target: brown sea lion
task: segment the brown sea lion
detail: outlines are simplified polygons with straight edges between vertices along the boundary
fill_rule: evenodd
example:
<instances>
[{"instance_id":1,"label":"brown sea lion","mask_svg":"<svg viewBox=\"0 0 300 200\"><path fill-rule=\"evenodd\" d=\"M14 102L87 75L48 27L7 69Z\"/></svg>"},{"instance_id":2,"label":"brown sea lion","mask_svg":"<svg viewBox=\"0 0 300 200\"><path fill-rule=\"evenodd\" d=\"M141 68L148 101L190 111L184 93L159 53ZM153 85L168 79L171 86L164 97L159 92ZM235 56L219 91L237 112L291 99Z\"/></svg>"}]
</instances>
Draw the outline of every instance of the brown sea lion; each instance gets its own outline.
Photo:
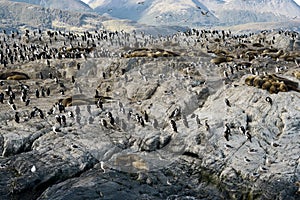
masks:
<instances>
[{"instance_id":1,"label":"brown sea lion","mask_svg":"<svg viewBox=\"0 0 300 200\"><path fill-rule=\"evenodd\" d=\"M297 71L293 72L293 75L298 79L300 79L300 71Z\"/></svg>"},{"instance_id":2,"label":"brown sea lion","mask_svg":"<svg viewBox=\"0 0 300 200\"><path fill-rule=\"evenodd\" d=\"M253 43L252 46L255 47L264 47L264 45L260 43Z\"/></svg>"},{"instance_id":3,"label":"brown sea lion","mask_svg":"<svg viewBox=\"0 0 300 200\"><path fill-rule=\"evenodd\" d=\"M278 88L279 91L282 92L288 92L288 88L285 84L284 82L280 82L280 84Z\"/></svg>"},{"instance_id":4,"label":"brown sea lion","mask_svg":"<svg viewBox=\"0 0 300 200\"><path fill-rule=\"evenodd\" d=\"M271 86L272 85L270 81L265 81L263 85L262 84L262 89L269 90L269 89Z\"/></svg>"},{"instance_id":5,"label":"brown sea lion","mask_svg":"<svg viewBox=\"0 0 300 200\"><path fill-rule=\"evenodd\" d=\"M271 85L271 87L269 89L270 94L275 94L273 93L277 94L278 92L278 91L275 85Z\"/></svg>"},{"instance_id":6,"label":"brown sea lion","mask_svg":"<svg viewBox=\"0 0 300 200\"><path fill-rule=\"evenodd\" d=\"M255 76L250 76L245 79L245 83L249 86L253 86L253 81L255 78Z\"/></svg>"},{"instance_id":7,"label":"brown sea lion","mask_svg":"<svg viewBox=\"0 0 300 200\"><path fill-rule=\"evenodd\" d=\"M253 86L260 88L261 88L264 82L262 78L258 76L254 78L253 82Z\"/></svg>"},{"instance_id":8,"label":"brown sea lion","mask_svg":"<svg viewBox=\"0 0 300 200\"><path fill-rule=\"evenodd\" d=\"M26 74L21 72L20 72L7 72L0 74L0 80L26 80L31 78Z\"/></svg>"},{"instance_id":9,"label":"brown sea lion","mask_svg":"<svg viewBox=\"0 0 300 200\"><path fill-rule=\"evenodd\" d=\"M67 97L69 98L62 99L58 101L62 103L62 106L63 104L66 108L67 107L71 105L72 105L72 97Z\"/></svg>"},{"instance_id":10,"label":"brown sea lion","mask_svg":"<svg viewBox=\"0 0 300 200\"><path fill-rule=\"evenodd\" d=\"M220 64L224 62L229 62L233 60L233 58L231 57L218 57L211 59L211 61L209 62L216 64L216 65Z\"/></svg>"}]
</instances>

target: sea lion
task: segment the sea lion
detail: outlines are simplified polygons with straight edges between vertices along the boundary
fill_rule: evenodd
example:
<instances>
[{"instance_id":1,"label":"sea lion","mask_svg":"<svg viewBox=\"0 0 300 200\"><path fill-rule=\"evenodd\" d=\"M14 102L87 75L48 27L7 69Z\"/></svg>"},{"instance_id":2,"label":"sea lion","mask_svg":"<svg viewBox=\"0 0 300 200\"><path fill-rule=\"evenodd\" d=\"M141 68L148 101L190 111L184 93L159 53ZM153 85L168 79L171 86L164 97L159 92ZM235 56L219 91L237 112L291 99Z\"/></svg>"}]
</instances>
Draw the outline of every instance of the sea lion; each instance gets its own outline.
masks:
<instances>
[{"instance_id":1,"label":"sea lion","mask_svg":"<svg viewBox=\"0 0 300 200\"><path fill-rule=\"evenodd\" d=\"M66 107L73 105L72 104L72 97L70 97L63 99L59 100L60 103Z\"/></svg>"},{"instance_id":2,"label":"sea lion","mask_svg":"<svg viewBox=\"0 0 300 200\"><path fill-rule=\"evenodd\" d=\"M255 78L255 76L250 76L245 79L245 84L247 84L249 86L253 86L253 81Z\"/></svg>"},{"instance_id":3,"label":"sea lion","mask_svg":"<svg viewBox=\"0 0 300 200\"><path fill-rule=\"evenodd\" d=\"M222 62L227 62L227 58L225 57L218 57L211 59L211 61L210 62L218 65L219 64L224 63Z\"/></svg>"},{"instance_id":4,"label":"sea lion","mask_svg":"<svg viewBox=\"0 0 300 200\"><path fill-rule=\"evenodd\" d=\"M7 73L2 73L0 76L0 80L26 80L31 78L26 74L21 72L5 72Z\"/></svg>"},{"instance_id":5,"label":"sea lion","mask_svg":"<svg viewBox=\"0 0 300 200\"><path fill-rule=\"evenodd\" d=\"M280 82L279 85L278 90L281 92L288 92L288 88L284 82Z\"/></svg>"},{"instance_id":6,"label":"sea lion","mask_svg":"<svg viewBox=\"0 0 300 200\"><path fill-rule=\"evenodd\" d=\"M253 43L252 46L255 47L264 47L264 45L260 43Z\"/></svg>"},{"instance_id":7,"label":"sea lion","mask_svg":"<svg viewBox=\"0 0 300 200\"><path fill-rule=\"evenodd\" d=\"M300 79L300 71L297 71L293 72L293 75L298 79Z\"/></svg>"},{"instance_id":8,"label":"sea lion","mask_svg":"<svg viewBox=\"0 0 300 200\"><path fill-rule=\"evenodd\" d=\"M29 78L24 77L26 76L20 75L11 75L13 76L9 76L5 79L10 80L26 80Z\"/></svg>"},{"instance_id":9,"label":"sea lion","mask_svg":"<svg viewBox=\"0 0 300 200\"><path fill-rule=\"evenodd\" d=\"M273 93L277 94L278 92L277 87L275 85L271 85L271 87L269 89L270 94L275 94Z\"/></svg>"},{"instance_id":10,"label":"sea lion","mask_svg":"<svg viewBox=\"0 0 300 200\"><path fill-rule=\"evenodd\" d=\"M270 90L269 89L271 86L272 85L270 81L269 82L268 80L264 82L261 88L266 90Z\"/></svg>"},{"instance_id":11,"label":"sea lion","mask_svg":"<svg viewBox=\"0 0 300 200\"><path fill-rule=\"evenodd\" d=\"M260 88L261 88L264 82L262 78L258 76L254 78L253 82L253 86Z\"/></svg>"}]
</instances>

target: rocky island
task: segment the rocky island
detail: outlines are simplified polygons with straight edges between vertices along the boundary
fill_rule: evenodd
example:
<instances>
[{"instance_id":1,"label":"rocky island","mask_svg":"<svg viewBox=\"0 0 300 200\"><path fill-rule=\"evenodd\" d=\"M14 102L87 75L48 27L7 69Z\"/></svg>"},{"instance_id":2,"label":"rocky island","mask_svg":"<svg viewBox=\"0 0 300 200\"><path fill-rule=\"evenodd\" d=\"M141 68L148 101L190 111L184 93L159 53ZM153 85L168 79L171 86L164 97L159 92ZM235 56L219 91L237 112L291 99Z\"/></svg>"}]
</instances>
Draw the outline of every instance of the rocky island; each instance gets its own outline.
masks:
<instances>
[{"instance_id":1,"label":"rocky island","mask_svg":"<svg viewBox=\"0 0 300 200\"><path fill-rule=\"evenodd\" d=\"M246 34L235 34L228 30L191 29L166 36L153 36L138 32L110 31L102 30L81 32L26 30L22 32L1 32L0 37L1 86L0 141L0 199L198 199L298 199L300 182L299 134L300 130L300 83L300 33L292 31L264 31Z\"/></svg>"}]
</instances>

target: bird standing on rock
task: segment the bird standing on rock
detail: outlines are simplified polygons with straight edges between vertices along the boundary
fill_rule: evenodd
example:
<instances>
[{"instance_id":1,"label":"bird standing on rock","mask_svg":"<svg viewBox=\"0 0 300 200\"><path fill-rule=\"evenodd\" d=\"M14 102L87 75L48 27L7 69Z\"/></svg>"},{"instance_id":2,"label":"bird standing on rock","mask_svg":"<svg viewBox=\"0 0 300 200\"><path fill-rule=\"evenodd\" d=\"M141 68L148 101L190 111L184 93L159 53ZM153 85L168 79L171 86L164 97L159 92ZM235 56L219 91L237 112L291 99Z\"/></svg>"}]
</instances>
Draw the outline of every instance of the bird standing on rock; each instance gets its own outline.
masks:
<instances>
[{"instance_id":1,"label":"bird standing on rock","mask_svg":"<svg viewBox=\"0 0 300 200\"><path fill-rule=\"evenodd\" d=\"M25 91L25 90L21 93L21 97L20 98L22 102L26 102L27 95Z\"/></svg>"},{"instance_id":2,"label":"bird standing on rock","mask_svg":"<svg viewBox=\"0 0 300 200\"><path fill-rule=\"evenodd\" d=\"M169 118L173 118L177 117L180 113L180 109L179 108L175 108L170 115Z\"/></svg>"},{"instance_id":3,"label":"bird standing on rock","mask_svg":"<svg viewBox=\"0 0 300 200\"><path fill-rule=\"evenodd\" d=\"M155 119L153 119L152 126L154 129L157 129L158 125L158 121Z\"/></svg>"},{"instance_id":4,"label":"bird standing on rock","mask_svg":"<svg viewBox=\"0 0 300 200\"><path fill-rule=\"evenodd\" d=\"M44 114L42 110L40 109L36 110L39 112L39 115L41 119L44 119Z\"/></svg>"},{"instance_id":5,"label":"bird standing on rock","mask_svg":"<svg viewBox=\"0 0 300 200\"><path fill-rule=\"evenodd\" d=\"M15 115L15 122L18 123L20 122L20 117L18 116L18 112L16 112Z\"/></svg>"},{"instance_id":6,"label":"bird standing on rock","mask_svg":"<svg viewBox=\"0 0 300 200\"><path fill-rule=\"evenodd\" d=\"M252 137L250 133L248 132L250 131L246 131L245 136L246 134L247 139L251 142L252 142Z\"/></svg>"},{"instance_id":7,"label":"bird standing on rock","mask_svg":"<svg viewBox=\"0 0 300 200\"><path fill-rule=\"evenodd\" d=\"M205 120L205 127L206 131L209 131L210 127L208 123L208 120Z\"/></svg>"},{"instance_id":8,"label":"bird standing on rock","mask_svg":"<svg viewBox=\"0 0 300 200\"><path fill-rule=\"evenodd\" d=\"M272 100L269 96L264 99L267 101L271 106L272 104Z\"/></svg>"},{"instance_id":9,"label":"bird standing on rock","mask_svg":"<svg viewBox=\"0 0 300 200\"><path fill-rule=\"evenodd\" d=\"M53 127L52 129L54 133L58 133L62 131L58 128L54 126Z\"/></svg>"},{"instance_id":10,"label":"bird standing on rock","mask_svg":"<svg viewBox=\"0 0 300 200\"><path fill-rule=\"evenodd\" d=\"M101 119L101 121L100 121L102 126L106 128L107 128L107 121L105 119Z\"/></svg>"},{"instance_id":11,"label":"bird standing on rock","mask_svg":"<svg viewBox=\"0 0 300 200\"><path fill-rule=\"evenodd\" d=\"M13 110L16 110L16 105L14 104L12 104L10 105Z\"/></svg>"},{"instance_id":12,"label":"bird standing on rock","mask_svg":"<svg viewBox=\"0 0 300 200\"><path fill-rule=\"evenodd\" d=\"M201 124L200 120L198 115L197 114L195 118L196 122L196 123L198 127L199 128Z\"/></svg>"},{"instance_id":13,"label":"bird standing on rock","mask_svg":"<svg viewBox=\"0 0 300 200\"><path fill-rule=\"evenodd\" d=\"M48 97L50 94L50 88L47 88L46 93Z\"/></svg>"},{"instance_id":14,"label":"bird standing on rock","mask_svg":"<svg viewBox=\"0 0 300 200\"><path fill-rule=\"evenodd\" d=\"M109 120L110 123L113 127L114 125L114 123L115 121L113 117L111 112L107 112L106 115Z\"/></svg>"},{"instance_id":15,"label":"bird standing on rock","mask_svg":"<svg viewBox=\"0 0 300 200\"><path fill-rule=\"evenodd\" d=\"M147 122L149 122L149 117L146 110L144 112L144 120Z\"/></svg>"},{"instance_id":16,"label":"bird standing on rock","mask_svg":"<svg viewBox=\"0 0 300 200\"><path fill-rule=\"evenodd\" d=\"M228 107L231 107L231 105L228 99L226 98L225 97L225 102Z\"/></svg>"},{"instance_id":17,"label":"bird standing on rock","mask_svg":"<svg viewBox=\"0 0 300 200\"><path fill-rule=\"evenodd\" d=\"M87 105L86 109L87 107L87 111L90 115L91 113L91 105Z\"/></svg>"},{"instance_id":18,"label":"bird standing on rock","mask_svg":"<svg viewBox=\"0 0 300 200\"><path fill-rule=\"evenodd\" d=\"M66 126L66 118L64 114L63 116L62 114L61 119L63 126Z\"/></svg>"},{"instance_id":19,"label":"bird standing on rock","mask_svg":"<svg viewBox=\"0 0 300 200\"><path fill-rule=\"evenodd\" d=\"M61 102L60 104L59 102L58 107L60 113L65 112L65 107ZM79 114L80 112L80 110L78 106L76 107L76 111L78 107L79 110ZM78 114L77 112L76 114Z\"/></svg>"},{"instance_id":20,"label":"bird standing on rock","mask_svg":"<svg viewBox=\"0 0 300 200\"><path fill-rule=\"evenodd\" d=\"M239 130L241 134L245 134L246 131L244 127L242 125L241 127L240 125Z\"/></svg>"},{"instance_id":21,"label":"bird standing on rock","mask_svg":"<svg viewBox=\"0 0 300 200\"><path fill-rule=\"evenodd\" d=\"M144 119L140 116L138 121L143 128L145 125Z\"/></svg>"},{"instance_id":22,"label":"bird standing on rock","mask_svg":"<svg viewBox=\"0 0 300 200\"><path fill-rule=\"evenodd\" d=\"M0 103L2 103L3 105L4 101L4 93L1 92L0 95Z\"/></svg>"},{"instance_id":23,"label":"bird standing on rock","mask_svg":"<svg viewBox=\"0 0 300 200\"><path fill-rule=\"evenodd\" d=\"M176 132L177 132L177 128L176 123L172 118L170 121L170 125L173 131Z\"/></svg>"},{"instance_id":24,"label":"bird standing on rock","mask_svg":"<svg viewBox=\"0 0 300 200\"><path fill-rule=\"evenodd\" d=\"M39 98L39 90L37 88L35 92L36 98Z\"/></svg>"},{"instance_id":25,"label":"bird standing on rock","mask_svg":"<svg viewBox=\"0 0 300 200\"><path fill-rule=\"evenodd\" d=\"M228 124L225 125L224 136L227 141L229 141L229 135L231 135L231 132L229 127Z\"/></svg>"},{"instance_id":26,"label":"bird standing on rock","mask_svg":"<svg viewBox=\"0 0 300 200\"><path fill-rule=\"evenodd\" d=\"M58 122L61 127L62 124L61 120L62 120L60 116L58 115L55 116L57 122Z\"/></svg>"},{"instance_id":27,"label":"bird standing on rock","mask_svg":"<svg viewBox=\"0 0 300 200\"><path fill-rule=\"evenodd\" d=\"M72 111L69 111L68 114L69 119L70 118L74 118L74 115Z\"/></svg>"},{"instance_id":28,"label":"bird standing on rock","mask_svg":"<svg viewBox=\"0 0 300 200\"><path fill-rule=\"evenodd\" d=\"M103 110L103 102L101 98L99 98L96 104L97 108L101 108L99 109Z\"/></svg>"},{"instance_id":29,"label":"bird standing on rock","mask_svg":"<svg viewBox=\"0 0 300 200\"><path fill-rule=\"evenodd\" d=\"M73 76L70 78L72 79L72 83L75 83L75 77Z\"/></svg>"},{"instance_id":30,"label":"bird standing on rock","mask_svg":"<svg viewBox=\"0 0 300 200\"><path fill-rule=\"evenodd\" d=\"M28 106L30 102L30 99L27 99L25 103L25 106Z\"/></svg>"}]
</instances>

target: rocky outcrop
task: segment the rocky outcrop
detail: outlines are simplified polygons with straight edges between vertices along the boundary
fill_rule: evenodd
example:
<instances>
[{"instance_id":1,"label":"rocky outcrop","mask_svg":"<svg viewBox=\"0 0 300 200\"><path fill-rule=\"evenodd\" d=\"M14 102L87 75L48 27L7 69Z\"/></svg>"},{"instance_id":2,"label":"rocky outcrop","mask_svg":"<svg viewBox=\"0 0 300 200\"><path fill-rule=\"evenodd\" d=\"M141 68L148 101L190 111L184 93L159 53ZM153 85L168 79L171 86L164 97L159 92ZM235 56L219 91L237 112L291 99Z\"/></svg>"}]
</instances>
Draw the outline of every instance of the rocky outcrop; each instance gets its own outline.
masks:
<instances>
[{"instance_id":1,"label":"rocky outcrop","mask_svg":"<svg viewBox=\"0 0 300 200\"><path fill-rule=\"evenodd\" d=\"M64 10L66 10L74 12L91 12L92 10L90 7L81 1L79 0L68 0L64 1L50 0L52 1L46 0L11 0L17 2L21 2L38 5L48 8Z\"/></svg>"},{"instance_id":2,"label":"rocky outcrop","mask_svg":"<svg viewBox=\"0 0 300 200\"><path fill-rule=\"evenodd\" d=\"M243 39L248 44L260 36L255 35L237 38L229 33L225 40L213 40L220 33L210 31L202 32L204 39L200 41L195 29L190 32L174 35L172 39L162 37L152 40L149 44L138 35L104 32L83 34L76 38L70 33L66 35L57 32L57 40L50 41L53 32L29 33L29 42L35 41L36 37L41 37L52 51L46 52L49 58L32 57L32 60L14 60L19 66L18 70L25 71L31 79L15 81L11 80L3 80L0 85L3 101L0 122L1 129L0 136L0 195L1 199L134 199L297 199L299 195L299 136L299 92L290 89L284 92L271 93L256 87L250 87L245 82L250 75L264 73L287 84L299 84L299 80L292 74L297 70L294 62L258 56L249 61L248 57L240 56L233 56L231 61L218 64L210 62L215 55L209 52L205 45L232 48L232 53L243 54L239 39ZM180 52L180 56L170 57L121 57L125 50L137 38L150 49L172 49L172 52ZM94 44L94 51L82 52L83 56L79 58L64 56L56 57L59 49L65 49L64 42L70 42L71 37L76 50L76 45L88 46ZM10 37L3 33L1 37L5 37L8 43L24 41ZM7 62L6 70L15 70L16 63ZM280 38L286 39L290 36L277 33ZM99 38L100 43L93 43L93 38ZM36 49L43 52L42 43ZM282 42L277 49L287 47ZM272 33L265 33L265 37L272 37ZM261 41L269 49L268 42ZM282 65L287 66L276 71Z\"/></svg>"},{"instance_id":3,"label":"rocky outcrop","mask_svg":"<svg viewBox=\"0 0 300 200\"><path fill-rule=\"evenodd\" d=\"M101 22L105 20L106 18L94 13L90 12L88 5L85 11L79 8L82 12L77 12L73 9L66 10L64 9L60 10L56 7L62 6L66 7L65 1L56 2L57 4L56 6L54 1L52 7L51 5L43 7L36 5L25 3L20 0L22 2L2 1L0 3L0 11L2 18L2 29L13 30L24 30L24 26L29 29L56 29L65 30L66 27L72 27L78 30L83 30L82 28L88 23L92 28L93 30L97 29L101 26ZM76 5L68 2L67 6L71 7ZM39 2L35 2L35 4L39 4ZM90 29L86 27L84 30ZM77 2L77 5L80 3L82 2ZM87 22L91 20L94 22Z\"/></svg>"}]
</instances>

